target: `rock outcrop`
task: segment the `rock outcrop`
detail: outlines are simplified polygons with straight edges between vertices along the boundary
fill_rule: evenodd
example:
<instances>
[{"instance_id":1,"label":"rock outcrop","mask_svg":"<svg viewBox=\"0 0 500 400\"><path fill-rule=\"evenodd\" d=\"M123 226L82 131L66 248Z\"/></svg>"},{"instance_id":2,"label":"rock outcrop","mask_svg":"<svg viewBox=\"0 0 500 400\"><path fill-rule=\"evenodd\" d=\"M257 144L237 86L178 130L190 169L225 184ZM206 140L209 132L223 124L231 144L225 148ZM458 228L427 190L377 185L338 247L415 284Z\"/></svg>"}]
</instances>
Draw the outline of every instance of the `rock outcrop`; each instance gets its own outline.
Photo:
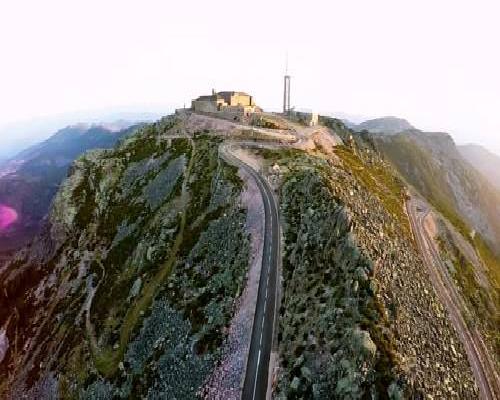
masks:
<instances>
[{"instance_id":1,"label":"rock outcrop","mask_svg":"<svg viewBox=\"0 0 500 400\"><path fill-rule=\"evenodd\" d=\"M218 365L230 324L245 284L250 258L246 211L239 197L244 184L235 169L218 158L219 139L213 136L179 137L177 118L169 117L154 124L145 126L114 149L93 151L77 159L54 200L47 224L32 244L18 253L1 272L0 295L1 356L0 367L2 398L127 398L138 396L149 398L194 398Z\"/></svg>"},{"instance_id":2,"label":"rock outcrop","mask_svg":"<svg viewBox=\"0 0 500 400\"><path fill-rule=\"evenodd\" d=\"M362 398L370 394L378 398L476 398L477 391L464 349L443 306L438 299L413 241L404 209L404 185L366 142L359 139L350 147L337 147L335 159L296 154L284 156L277 153L264 155L270 162L288 166L282 177L281 201L284 223L283 288L279 334L280 363L277 391L277 398Z\"/></svg>"}]
</instances>

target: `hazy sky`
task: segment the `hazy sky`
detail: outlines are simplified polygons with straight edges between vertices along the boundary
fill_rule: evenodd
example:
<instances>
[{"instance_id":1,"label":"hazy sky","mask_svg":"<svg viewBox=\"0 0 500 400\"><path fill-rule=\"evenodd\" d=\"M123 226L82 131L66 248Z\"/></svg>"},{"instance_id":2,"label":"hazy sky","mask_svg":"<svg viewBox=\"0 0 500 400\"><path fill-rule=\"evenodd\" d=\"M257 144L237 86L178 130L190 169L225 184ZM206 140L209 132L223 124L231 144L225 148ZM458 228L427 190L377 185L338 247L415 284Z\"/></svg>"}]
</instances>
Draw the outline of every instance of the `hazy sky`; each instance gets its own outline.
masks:
<instances>
[{"instance_id":1,"label":"hazy sky","mask_svg":"<svg viewBox=\"0 0 500 400\"><path fill-rule=\"evenodd\" d=\"M450 131L459 142L479 142L500 153L500 101L499 2L447 0L391 1L260 1L162 1L94 0L76 1L32 0L2 1L0 8L0 124L30 117L99 108L135 106L146 111L150 108L181 106L199 94L208 93L213 87L219 90L244 90L252 93L264 108L280 109L282 99L282 79L286 51L289 55L289 71L292 76L292 105L327 112L341 111L352 114L371 116L394 115L404 117L421 129Z\"/></svg>"}]
</instances>

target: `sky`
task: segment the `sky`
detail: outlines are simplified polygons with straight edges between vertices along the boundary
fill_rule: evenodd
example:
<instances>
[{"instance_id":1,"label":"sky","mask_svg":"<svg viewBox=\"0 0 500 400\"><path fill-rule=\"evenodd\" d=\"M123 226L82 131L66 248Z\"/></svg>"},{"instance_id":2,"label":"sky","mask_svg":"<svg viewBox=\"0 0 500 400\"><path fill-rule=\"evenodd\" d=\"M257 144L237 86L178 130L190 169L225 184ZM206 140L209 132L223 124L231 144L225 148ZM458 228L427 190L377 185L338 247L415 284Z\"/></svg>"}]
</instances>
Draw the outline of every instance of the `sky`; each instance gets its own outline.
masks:
<instances>
[{"instance_id":1,"label":"sky","mask_svg":"<svg viewBox=\"0 0 500 400\"><path fill-rule=\"evenodd\" d=\"M197 95L210 93L211 89L246 91L254 95L259 105L271 111L282 108L282 87L286 53L291 76L292 106L328 113L340 112L368 117L392 115L408 119L414 126L426 130L451 132L458 143L473 142L483 144L500 155L500 54L498 50L500 1L425 0L413 1L400 0L298 1L241 1L95 0L2 1L0 8L0 126L22 120L89 110L128 109L169 112L190 102ZM2 130L2 141L21 140Z\"/></svg>"}]
</instances>

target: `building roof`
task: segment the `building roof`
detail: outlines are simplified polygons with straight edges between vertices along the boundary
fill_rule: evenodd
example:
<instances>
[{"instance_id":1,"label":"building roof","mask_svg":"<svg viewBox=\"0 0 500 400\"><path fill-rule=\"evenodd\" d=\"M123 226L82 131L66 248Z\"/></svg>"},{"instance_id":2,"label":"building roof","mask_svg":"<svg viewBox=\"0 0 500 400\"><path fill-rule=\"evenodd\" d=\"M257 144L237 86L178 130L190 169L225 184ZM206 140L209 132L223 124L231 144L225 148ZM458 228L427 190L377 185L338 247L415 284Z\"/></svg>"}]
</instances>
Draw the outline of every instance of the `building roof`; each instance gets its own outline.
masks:
<instances>
[{"instance_id":1,"label":"building roof","mask_svg":"<svg viewBox=\"0 0 500 400\"><path fill-rule=\"evenodd\" d=\"M198 101L212 101L223 100L227 99L229 102L228 98L235 95L253 97L244 92L230 91L221 91L211 95L204 95L200 96L195 100Z\"/></svg>"},{"instance_id":2,"label":"building roof","mask_svg":"<svg viewBox=\"0 0 500 400\"><path fill-rule=\"evenodd\" d=\"M231 91L223 91L216 93L221 96L230 95L236 95L252 97L250 95L245 92Z\"/></svg>"},{"instance_id":3,"label":"building roof","mask_svg":"<svg viewBox=\"0 0 500 400\"><path fill-rule=\"evenodd\" d=\"M201 95L203 96L199 96L196 100L203 101L214 101L221 97L218 95Z\"/></svg>"}]
</instances>

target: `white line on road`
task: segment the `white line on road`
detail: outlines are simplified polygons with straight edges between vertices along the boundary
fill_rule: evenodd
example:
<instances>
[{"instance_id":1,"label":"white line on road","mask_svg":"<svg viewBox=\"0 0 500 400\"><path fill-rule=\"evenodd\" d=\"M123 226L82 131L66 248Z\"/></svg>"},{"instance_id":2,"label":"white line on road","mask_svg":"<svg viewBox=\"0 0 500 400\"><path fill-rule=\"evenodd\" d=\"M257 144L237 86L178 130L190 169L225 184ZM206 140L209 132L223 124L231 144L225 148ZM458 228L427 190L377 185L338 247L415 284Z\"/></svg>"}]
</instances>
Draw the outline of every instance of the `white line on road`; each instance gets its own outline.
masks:
<instances>
[{"instance_id":1,"label":"white line on road","mask_svg":"<svg viewBox=\"0 0 500 400\"><path fill-rule=\"evenodd\" d=\"M258 374L256 373L254 385L253 394L252 399L255 399L257 383L257 378ZM261 350L259 348L257 363L257 370L260 363Z\"/></svg>"}]
</instances>

